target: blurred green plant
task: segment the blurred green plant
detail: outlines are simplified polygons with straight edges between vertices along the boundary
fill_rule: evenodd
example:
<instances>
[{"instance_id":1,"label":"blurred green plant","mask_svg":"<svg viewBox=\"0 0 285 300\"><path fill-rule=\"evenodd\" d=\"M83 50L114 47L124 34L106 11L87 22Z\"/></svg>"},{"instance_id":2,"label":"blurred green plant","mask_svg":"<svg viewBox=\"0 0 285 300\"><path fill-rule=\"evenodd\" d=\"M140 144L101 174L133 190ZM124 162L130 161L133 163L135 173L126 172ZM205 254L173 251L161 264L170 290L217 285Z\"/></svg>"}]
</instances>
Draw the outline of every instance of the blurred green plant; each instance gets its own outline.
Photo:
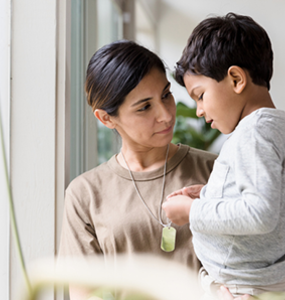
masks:
<instances>
[{"instance_id":1,"label":"blurred green plant","mask_svg":"<svg viewBox=\"0 0 285 300\"><path fill-rule=\"evenodd\" d=\"M18 255L19 260L21 269L26 285L28 291L31 295L31 287L29 278L27 272L24 259L23 252L21 247L20 238L18 230L15 212L14 203L10 181L6 152L4 140L4 135L2 121L2 114L0 109L0 144L1 144L0 148L0 152L2 152L2 158L4 169L4 175L6 184L7 192L7 199L9 203L10 223L15 243L16 251Z\"/></svg>"},{"instance_id":2,"label":"blurred green plant","mask_svg":"<svg viewBox=\"0 0 285 300\"><path fill-rule=\"evenodd\" d=\"M267 292L265 293L264 293L258 296L252 297L252 299L265 300L284 300L285 298L285 292Z\"/></svg>"},{"instance_id":3,"label":"blurred green plant","mask_svg":"<svg viewBox=\"0 0 285 300\"><path fill-rule=\"evenodd\" d=\"M204 150L208 150L213 143L220 134L220 132L216 129L212 129L210 124L206 122L204 118L198 118L196 114L196 108L189 107L181 102L177 102L176 122L172 142L176 144L180 143L188 145L192 147Z\"/></svg>"}]
</instances>

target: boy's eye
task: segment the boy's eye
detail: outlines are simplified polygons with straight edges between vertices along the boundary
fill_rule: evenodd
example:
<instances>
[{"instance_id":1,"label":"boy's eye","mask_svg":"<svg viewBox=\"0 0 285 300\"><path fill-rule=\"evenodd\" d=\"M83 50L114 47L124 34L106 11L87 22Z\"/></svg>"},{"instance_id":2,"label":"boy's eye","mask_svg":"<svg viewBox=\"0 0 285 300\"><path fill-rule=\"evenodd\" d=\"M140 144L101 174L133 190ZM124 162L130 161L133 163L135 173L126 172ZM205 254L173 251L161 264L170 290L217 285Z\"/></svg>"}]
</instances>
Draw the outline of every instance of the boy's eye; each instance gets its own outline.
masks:
<instances>
[{"instance_id":1,"label":"boy's eye","mask_svg":"<svg viewBox=\"0 0 285 300\"><path fill-rule=\"evenodd\" d=\"M150 106L150 104L146 104L145 106L138 110L139 111L143 111L147 110Z\"/></svg>"},{"instance_id":2,"label":"boy's eye","mask_svg":"<svg viewBox=\"0 0 285 300\"><path fill-rule=\"evenodd\" d=\"M202 93L198 99L199 100L203 100L203 97L204 93Z\"/></svg>"},{"instance_id":3,"label":"boy's eye","mask_svg":"<svg viewBox=\"0 0 285 300\"><path fill-rule=\"evenodd\" d=\"M170 91L169 91L161 97L163 98L161 99L165 99L168 98L171 94L172 96L172 92Z\"/></svg>"}]
</instances>

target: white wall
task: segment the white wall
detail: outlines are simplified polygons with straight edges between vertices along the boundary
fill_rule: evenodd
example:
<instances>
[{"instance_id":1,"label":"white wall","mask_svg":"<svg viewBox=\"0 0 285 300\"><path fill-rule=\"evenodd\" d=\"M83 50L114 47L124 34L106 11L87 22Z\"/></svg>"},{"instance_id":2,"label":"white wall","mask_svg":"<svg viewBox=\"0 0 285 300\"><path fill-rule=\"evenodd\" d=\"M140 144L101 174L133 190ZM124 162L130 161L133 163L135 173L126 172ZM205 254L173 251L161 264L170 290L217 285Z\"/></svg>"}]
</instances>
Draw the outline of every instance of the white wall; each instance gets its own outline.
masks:
<instances>
[{"instance_id":1,"label":"white wall","mask_svg":"<svg viewBox=\"0 0 285 300\"><path fill-rule=\"evenodd\" d=\"M15 209L20 238L27 267L36 259L46 257L53 257L57 251L64 199L65 177L65 104L68 93L66 87L68 83L67 71L68 53L66 46L68 38L68 24L69 0L59 0L39 1L35 0L13 1L12 11L10 15L10 0L0 2L0 97L1 115L3 120L6 149ZM8 300L18 299L22 296L24 282L15 246L14 240L9 228L9 216L3 171L3 165L0 161L0 232L1 236L0 265L0 287L1 299ZM54 292L46 294L45 299L54 299Z\"/></svg>"},{"instance_id":2,"label":"white wall","mask_svg":"<svg viewBox=\"0 0 285 300\"><path fill-rule=\"evenodd\" d=\"M284 58L285 49L285 19L284 15L285 9L285 2L277 0L267 1L269 0L241 0L237 1L225 0L203 0L199 1L189 0L161 0L160 17L158 29L160 55L172 70L176 62L180 58L183 49L189 36L193 29L198 23L211 14L223 15L231 11L237 13L251 16L256 21L265 28L272 42L274 54L274 71L270 90L273 100L278 108L285 110L284 91L285 57ZM186 99L189 105L187 94L174 84L173 91L177 100Z\"/></svg>"},{"instance_id":3,"label":"white wall","mask_svg":"<svg viewBox=\"0 0 285 300\"><path fill-rule=\"evenodd\" d=\"M54 201L55 189L54 185L55 179L55 121L54 123L56 108L55 104L56 64L55 58L56 48L56 1L52 0L43 2L39 1L28 0L15 2L13 6L12 23L12 49L11 120L11 180L19 232L27 265L32 261L41 257L53 255L55 251L54 228L55 205ZM11 251L11 298L16 300L23 279L15 249L15 245L12 238Z\"/></svg>"},{"instance_id":4,"label":"white wall","mask_svg":"<svg viewBox=\"0 0 285 300\"><path fill-rule=\"evenodd\" d=\"M135 24L136 41L140 44L155 52L158 52L159 48L157 26L159 18L159 14L160 4L159 0L137 0L135 4L136 26Z\"/></svg>"}]
</instances>

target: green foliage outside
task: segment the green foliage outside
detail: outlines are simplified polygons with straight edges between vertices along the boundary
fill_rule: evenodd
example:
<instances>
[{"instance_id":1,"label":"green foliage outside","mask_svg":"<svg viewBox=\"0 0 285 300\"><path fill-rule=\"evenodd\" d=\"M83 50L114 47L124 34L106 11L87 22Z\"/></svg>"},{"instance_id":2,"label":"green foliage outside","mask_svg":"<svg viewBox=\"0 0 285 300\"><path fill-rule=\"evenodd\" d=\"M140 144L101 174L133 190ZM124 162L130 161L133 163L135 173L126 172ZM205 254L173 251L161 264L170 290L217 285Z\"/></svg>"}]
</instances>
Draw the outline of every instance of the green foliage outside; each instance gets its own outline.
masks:
<instances>
[{"instance_id":1,"label":"green foliage outside","mask_svg":"<svg viewBox=\"0 0 285 300\"><path fill-rule=\"evenodd\" d=\"M206 123L205 118L198 118L196 114L196 108L189 107L181 102L177 102L176 122L172 142L176 144L179 143L185 144L196 148L204 150L208 150L213 143L220 134L220 132L216 129L212 129L209 123Z\"/></svg>"}]
</instances>

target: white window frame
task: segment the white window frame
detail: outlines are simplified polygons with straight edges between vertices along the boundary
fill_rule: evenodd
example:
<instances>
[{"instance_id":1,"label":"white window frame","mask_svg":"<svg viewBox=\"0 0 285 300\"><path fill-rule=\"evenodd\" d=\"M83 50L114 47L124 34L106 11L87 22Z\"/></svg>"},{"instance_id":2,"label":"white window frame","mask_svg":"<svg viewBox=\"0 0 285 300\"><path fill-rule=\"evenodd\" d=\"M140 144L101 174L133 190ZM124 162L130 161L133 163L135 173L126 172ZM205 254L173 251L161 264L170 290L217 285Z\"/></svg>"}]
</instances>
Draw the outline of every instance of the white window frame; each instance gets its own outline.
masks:
<instances>
[{"instance_id":1,"label":"white window frame","mask_svg":"<svg viewBox=\"0 0 285 300\"><path fill-rule=\"evenodd\" d=\"M45 257L54 257L58 250L66 180L66 136L65 132L70 92L69 80L70 60L69 50L70 38L70 0L58 0L40 1L34 0L18 1L6 0L0 2L1 28L0 57L1 67L0 79L1 95L0 102L4 128L5 146L19 232L27 269L34 260ZM8 203L3 174L1 165L0 183L1 207L1 238L2 242L0 263L1 275L0 291L2 299L9 300L18 299L24 284L12 234L10 233ZM46 295L46 299L63 299L63 295L51 292Z\"/></svg>"}]
</instances>

